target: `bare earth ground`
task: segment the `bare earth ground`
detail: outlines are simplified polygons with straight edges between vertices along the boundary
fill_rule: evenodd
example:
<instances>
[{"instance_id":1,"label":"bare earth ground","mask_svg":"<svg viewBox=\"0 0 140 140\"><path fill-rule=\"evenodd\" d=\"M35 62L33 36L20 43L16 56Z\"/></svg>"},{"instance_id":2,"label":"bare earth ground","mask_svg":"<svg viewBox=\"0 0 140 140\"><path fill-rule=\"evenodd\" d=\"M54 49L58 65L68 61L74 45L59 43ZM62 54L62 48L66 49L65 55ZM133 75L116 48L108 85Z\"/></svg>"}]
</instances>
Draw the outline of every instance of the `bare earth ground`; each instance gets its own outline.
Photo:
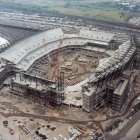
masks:
<instances>
[{"instance_id":1,"label":"bare earth ground","mask_svg":"<svg viewBox=\"0 0 140 140\"><path fill-rule=\"evenodd\" d=\"M117 119L119 118L115 117L116 115L120 115L121 113L113 111L111 115L110 116L115 118L109 119L107 122L106 118L106 114L109 109L110 108L104 107L97 111L93 111L93 113L94 119L92 120L88 118L88 113L79 108L64 106L60 107L60 109L58 109L52 110L47 107L42 107L38 104L30 101L26 99L20 98L16 96L10 96L5 87L1 92L2 93L0 97L0 133L4 140L19 140L19 136L21 140L26 140L26 139L30 140L30 136L25 137L25 134L20 131L18 127L19 124L24 124L29 130L35 134L35 132L37 128L37 123L41 123L45 125L45 127L40 126L42 127L41 128L40 132L45 134L50 139L55 136L59 140L61 139L57 135L61 134L65 137L69 138L69 134L66 129L70 126L71 127L73 127L73 125L78 124L85 126L88 128L87 133L89 133L93 131L103 132L103 129ZM15 134L11 135L8 130L8 128L3 127L3 121L7 119L9 123L9 127L13 129ZM47 129L46 125L49 125L53 127L56 127L56 130L52 131L49 129ZM125 115L121 117L123 120L125 116L127 116L131 111L131 107L125 114ZM133 93L129 95L129 100L133 98L136 95ZM130 104L129 106L128 102L128 98L126 102L124 109L132 105ZM140 81L140 76L138 76L136 81L137 85ZM90 136L83 138L83 140L89 140ZM6 108L6 111L1 108L2 106ZM33 119L34 117L34 121L30 121L31 116ZM127 121L123 123L124 127L127 122ZM135 104L135 100L134 99L133 105ZM132 128L132 133L135 129ZM128 137L129 133L125 135ZM118 128L121 130L121 127ZM139 93L139 89L137 92Z\"/></svg>"},{"instance_id":2,"label":"bare earth ground","mask_svg":"<svg viewBox=\"0 0 140 140\"><path fill-rule=\"evenodd\" d=\"M58 74L61 70L60 66L61 67L63 64L64 66L66 62L71 62L73 63L72 66L68 66L68 68L70 68L74 71L69 73L69 72L64 71L65 80L66 79L73 76L79 76L83 77L83 80L87 78L88 78L89 74L94 72L96 67L95 64L96 62L98 66L98 62L102 57L102 55L100 54L95 54L93 55L98 57L100 58L87 57L84 55L80 55L81 58L84 59L88 60L90 62L88 63L79 62L76 60L75 59L77 55L75 54L67 54L67 56L64 55L60 55L57 62L56 61L56 65L55 67L51 67L46 70L45 75L46 78L51 79L53 74L53 72L56 66L56 70L55 75L59 75ZM77 72L73 72L75 71L78 67L78 71Z\"/></svg>"}]
</instances>

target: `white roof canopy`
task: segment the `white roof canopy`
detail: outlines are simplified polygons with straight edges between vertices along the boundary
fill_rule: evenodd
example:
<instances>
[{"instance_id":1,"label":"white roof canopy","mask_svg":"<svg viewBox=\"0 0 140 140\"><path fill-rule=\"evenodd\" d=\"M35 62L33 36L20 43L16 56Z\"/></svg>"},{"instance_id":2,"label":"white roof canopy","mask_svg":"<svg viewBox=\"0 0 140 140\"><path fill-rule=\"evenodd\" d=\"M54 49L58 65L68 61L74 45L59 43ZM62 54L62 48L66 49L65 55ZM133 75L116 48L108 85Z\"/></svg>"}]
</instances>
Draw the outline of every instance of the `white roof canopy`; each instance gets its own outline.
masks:
<instances>
[{"instance_id":1,"label":"white roof canopy","mask_svg":"<svg viewBox=\"0 0 140 140\"><path fill-rule=\"evenodd\" d=\"M75 35L76 34L63 34L62 29L60 28L56 29L43 32L39 34L33 36L25 40L21 41L16 44L12 46L4 52L0 54L0 58L1 57L16 64L16 67L26 71L32 65L35 60L45 55L53 50L58 49L58 45L60 44L60 39L64 39L63 43L62 43L61 47L64 47L70 45L83 45L88 42L94 43L97 44L108 45L108 42L113 38L114 34L109 33L105 33L99 32L94 31L80 30L80 33Z\"/></svg>"},{"instance_id":2,"label":"white roof canopy","mask_svg":"<svg viewBox=\"0 0 140 140\"><path fill-rule=\"evenodd\" d=\"M0 46L5 44L9 42L5 39L1 37L0 38Z\"/></svg>"}]
</instances>

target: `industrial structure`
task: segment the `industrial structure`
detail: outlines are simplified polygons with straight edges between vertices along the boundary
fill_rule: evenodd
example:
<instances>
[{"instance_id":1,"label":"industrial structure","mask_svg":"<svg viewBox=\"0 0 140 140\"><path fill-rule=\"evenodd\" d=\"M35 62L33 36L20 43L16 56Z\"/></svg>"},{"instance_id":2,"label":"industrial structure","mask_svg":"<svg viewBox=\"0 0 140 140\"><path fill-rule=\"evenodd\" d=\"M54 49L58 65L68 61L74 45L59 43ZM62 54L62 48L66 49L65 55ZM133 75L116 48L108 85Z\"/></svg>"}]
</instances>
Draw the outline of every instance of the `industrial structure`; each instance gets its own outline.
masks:
<instances>
[{"instance_id":1,"label":"industrial structure","mask_svg":"<svg viewBox=\"0 0 140 140\"><path fill-rule=\"evenodd\" d=\"M122 44L116 47L113 46L115 35L111 33L99 32L95 31L83 30L77 30L70 28L69 29L57 28L57 29L46 31L21 41L9 47L4 49L4 51L0 53L0 56L5 63L5 67L1 68L0 77L0 81L1 83L9 77L10 79L10 93L33 101L46 106L51 106L52 109L59 106L63 103L70 104L74 104L69 102L65 102L66 92L66 83L74 90L76 86L72 86L80 83L81 87L83 103L77 106L82 106L82 108L88 112L92 112L93 109L97 109L104 105L110 105L112 109L120 111L125 100L132 82L137 74L138 74L140 53L139 50L140 46L136 36L130 36L130 38L122 43ZM58 70L58 66L60 62L58 62L59 56L63 54L66 56L72 53L77 53L77 58L78 62L90 63L90 61L84 58L79 57L81 54L85 54L89 57L93 57L93 54L98 53L107 57L100 59L98 63L95 63L95 72L90 73L89 77L85 78L78 76L72 75L69 79L65 79L64 72L63 70ZM44 78L44 74L47 68L53 67L51 79L47 78ZM72 62L66 62L67 65L72 65ZM67 73L72 70L67 68ZM64 67L60 69L65 69L64 65Z\"/></svg>"}]
</instances>

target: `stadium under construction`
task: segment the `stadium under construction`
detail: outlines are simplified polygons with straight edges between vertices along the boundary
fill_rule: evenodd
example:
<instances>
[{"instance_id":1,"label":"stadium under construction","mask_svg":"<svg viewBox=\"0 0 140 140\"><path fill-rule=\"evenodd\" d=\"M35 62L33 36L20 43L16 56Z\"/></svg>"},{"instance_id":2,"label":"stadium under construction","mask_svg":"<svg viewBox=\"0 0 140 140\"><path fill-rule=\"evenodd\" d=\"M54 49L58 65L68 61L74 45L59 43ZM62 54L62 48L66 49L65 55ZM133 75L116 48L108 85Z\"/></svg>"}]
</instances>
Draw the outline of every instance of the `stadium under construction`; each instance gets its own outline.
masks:
<instances>
[{"instance_id":1,"label":"stadium under construction","mask_svg":"<svg viewBox=\"0 0 140 140\"><path fill-rule=\"evenodd\" d=\"M140 46L136 36L131 36L127 38L119 37L112 33L94 31L69 28L58 28L51 30L42 32L16 43L11 45L11 42L7 42L5 45L1 44L1 51L0 55L1 59L0 82L3 85L7 83L10 94L19 96L49 107L53 109L63 104L72 105L82 107L86 112L91 112L95 109L97 109L104 105L110 106L112 109L120 111L131 88L131 84L139 73L140 53ZM119 39L122 39L120 44ZM73 90L73 93L69 92Z\"/></svg>"}]
</instances>

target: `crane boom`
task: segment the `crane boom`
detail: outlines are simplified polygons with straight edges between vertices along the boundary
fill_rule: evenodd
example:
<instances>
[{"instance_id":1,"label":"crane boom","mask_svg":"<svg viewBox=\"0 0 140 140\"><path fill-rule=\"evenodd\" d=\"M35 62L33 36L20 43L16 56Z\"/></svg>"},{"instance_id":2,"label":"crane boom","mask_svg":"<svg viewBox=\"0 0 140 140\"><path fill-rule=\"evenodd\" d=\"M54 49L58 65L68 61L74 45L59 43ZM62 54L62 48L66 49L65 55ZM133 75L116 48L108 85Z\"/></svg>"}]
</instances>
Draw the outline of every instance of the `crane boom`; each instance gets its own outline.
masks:
<instances>
[{"instance_id":1,"label":"crane boom","mask_svg":"<svg viewBox=\"0 0 140 140\"><path fill-rule=\"evenodd\" d=\"M60 42L56 55L53 59L55 61L57 61L60 53L61 46L65 38L67 38L67 36L64 38L59 40ZM52 76L52 81L54 79L56 71L56 66L54 62L54 65L55 66ZM52 62L51 65L53 64Z\"/></svg>"}]
</instances>

